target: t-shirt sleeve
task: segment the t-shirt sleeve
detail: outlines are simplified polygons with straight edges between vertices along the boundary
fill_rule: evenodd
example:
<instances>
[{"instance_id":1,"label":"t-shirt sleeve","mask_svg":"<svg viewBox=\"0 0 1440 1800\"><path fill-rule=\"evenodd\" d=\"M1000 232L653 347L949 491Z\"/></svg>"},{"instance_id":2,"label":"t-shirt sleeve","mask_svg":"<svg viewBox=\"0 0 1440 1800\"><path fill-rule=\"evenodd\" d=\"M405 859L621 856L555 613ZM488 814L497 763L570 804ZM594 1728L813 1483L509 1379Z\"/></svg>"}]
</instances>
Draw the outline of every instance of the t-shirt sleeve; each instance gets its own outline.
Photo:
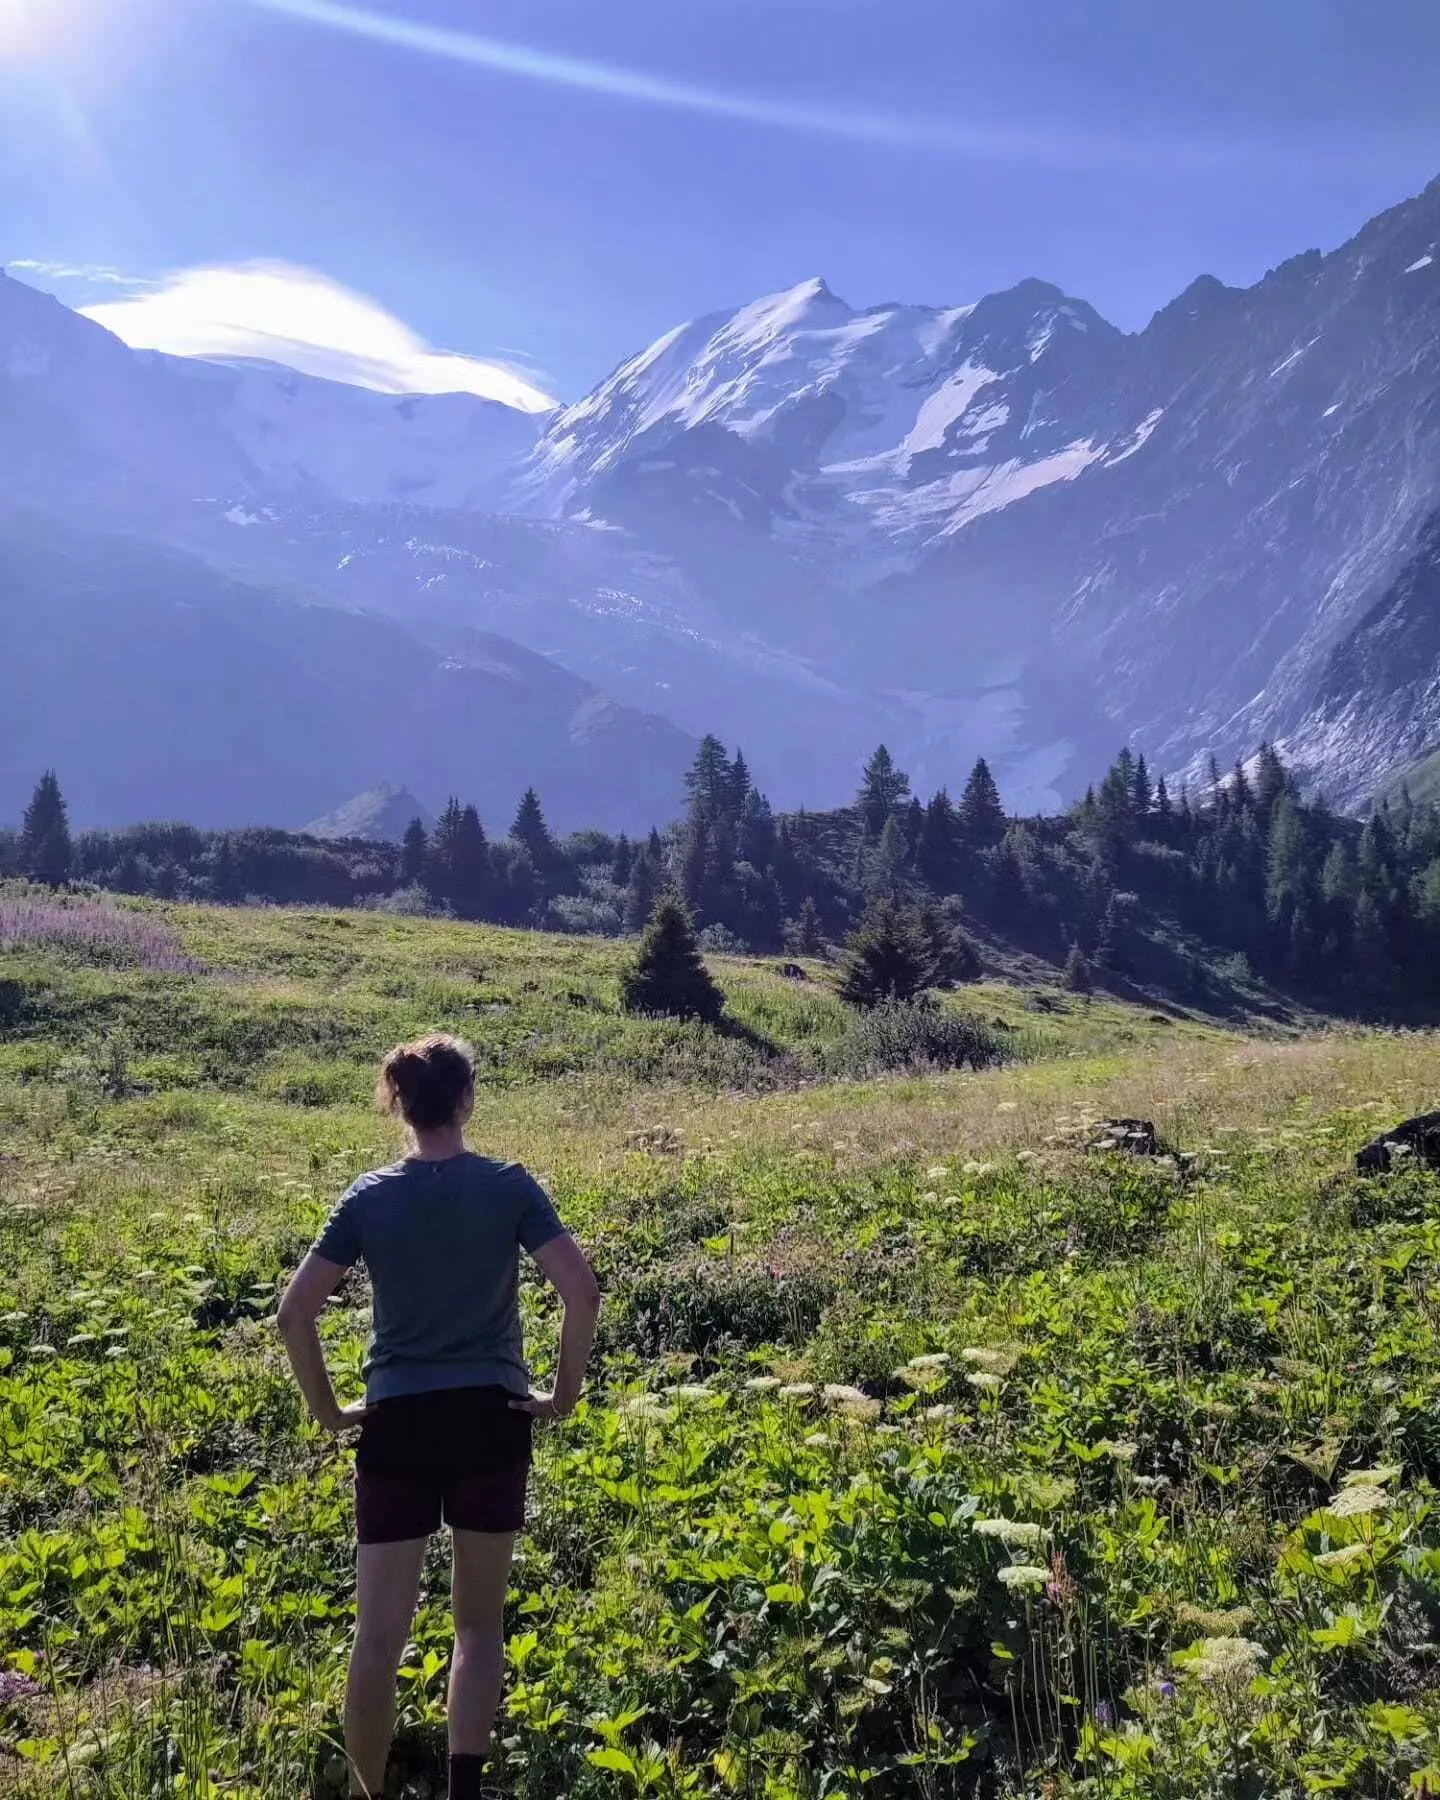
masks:
<instances>
[{"instance_id":1,"label":"t-shirt sleeve","mask_svg":"<svg viewBox=\"0 0 1440 1800\"><path fill-rule=\"evenodd\" d=\"M516 1164L514 1176L519 1185L520 1205L517 1234L520 1245L532 1255L546 1244L563 1235L565 1228L550 1198L542 1186L523 1168Z\"/></svg>"},{"instance_id":2,"label":"t-shirt sleeve","mask_svg":"<svg viewBox=\"0 0 1440 1800\"><path fill-rule=\"evenodd\" d=\"M359 1184L346 1191L335 1206L312 1247L315 1254L342 1267L349 1268L361 1258L363 1251L359 1215Z\"/></svg>"}]
</instances>

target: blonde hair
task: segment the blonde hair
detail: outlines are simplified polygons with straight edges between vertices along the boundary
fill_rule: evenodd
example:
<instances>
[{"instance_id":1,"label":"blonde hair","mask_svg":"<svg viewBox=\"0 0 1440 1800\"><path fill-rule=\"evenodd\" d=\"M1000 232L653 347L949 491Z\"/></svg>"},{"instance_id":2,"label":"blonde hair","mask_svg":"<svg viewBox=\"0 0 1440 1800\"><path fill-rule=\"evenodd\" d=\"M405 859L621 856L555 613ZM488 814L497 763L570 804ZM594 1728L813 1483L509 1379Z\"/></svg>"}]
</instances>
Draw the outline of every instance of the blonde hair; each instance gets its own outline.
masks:
<instances>
[{"instance_id":1,"label":"blonde hair","mask_svg":"<svg viewBox=\"0 0 1440 1800\"><path fill-rule=\"evenodd\" d=\"M439 1129L453 1122L474 1082L474 1052L468 1043L450 1034L437 1033L393 1048L384 1059L376 1092L377 1103L383 1112L398 1113L413 1130Z\"/></svg>"}]
</instances>

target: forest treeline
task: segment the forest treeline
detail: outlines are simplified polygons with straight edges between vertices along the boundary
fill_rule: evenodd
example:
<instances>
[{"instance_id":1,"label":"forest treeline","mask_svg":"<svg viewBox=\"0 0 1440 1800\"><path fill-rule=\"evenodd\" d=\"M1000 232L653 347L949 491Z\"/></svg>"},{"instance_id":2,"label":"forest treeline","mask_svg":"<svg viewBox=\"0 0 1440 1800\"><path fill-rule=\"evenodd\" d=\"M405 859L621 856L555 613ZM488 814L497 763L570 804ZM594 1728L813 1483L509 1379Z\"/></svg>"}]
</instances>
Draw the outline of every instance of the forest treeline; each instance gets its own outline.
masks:
<instances>
[{"instance_id":1,"label":"forest treeline","mask_svg":"<svg viewBox=\"0 0 1440 1800\"><path fill-rule=\"evenodd\" d=\"M1358 823L1305 796L1273 747L1225 774L1213 766L1202 792L1172 794L1128 748L1078 804L1053 817L1009 818L983 758L956 798L942 789L922 800L883 745L867 762L851 805L827 812L774 813L740 755L710 736L687 775L684 815L638 840L593 829L554 836L534 789L525 792L506 836L488 835L474 806L453 798L429 832L417 819L399 844L322 840L274 829L209 831L173 822L70 834L56 776L41 779L20 832L0 833L0 873L165 898L371 907L613 936L640 930L663 891L679 894L708 949L814 954L843 939L877 902L890 902L1065 965L1072 985L1110 978L1198 999L1252 975L1313 995L1440 997L1440 810L1403 799Z\"/></svg>"}]
</instances>

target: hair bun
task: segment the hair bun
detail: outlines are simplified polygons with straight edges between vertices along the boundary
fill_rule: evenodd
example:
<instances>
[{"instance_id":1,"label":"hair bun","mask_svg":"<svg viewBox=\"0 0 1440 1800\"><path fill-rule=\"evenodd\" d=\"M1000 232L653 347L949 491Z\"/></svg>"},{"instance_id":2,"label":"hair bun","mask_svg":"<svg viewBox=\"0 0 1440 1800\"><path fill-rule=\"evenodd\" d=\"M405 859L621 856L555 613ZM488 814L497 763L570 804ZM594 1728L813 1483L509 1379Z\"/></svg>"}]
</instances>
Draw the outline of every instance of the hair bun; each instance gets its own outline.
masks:
<instances>
[{"instance_id":1,"label":"hair bun","mask_svg":"<svg viewBox=\"0 0 1440 1800\"><path fill-rule=\"evenodd\" d=\"M474 1081L474 1055L468 1043L448 1034L436 1034L395 1048L384 1058L376 1098L383 1111L399 1111L413 1130L437 1129L454 1123Z\"/></svg>"}]
</instances>

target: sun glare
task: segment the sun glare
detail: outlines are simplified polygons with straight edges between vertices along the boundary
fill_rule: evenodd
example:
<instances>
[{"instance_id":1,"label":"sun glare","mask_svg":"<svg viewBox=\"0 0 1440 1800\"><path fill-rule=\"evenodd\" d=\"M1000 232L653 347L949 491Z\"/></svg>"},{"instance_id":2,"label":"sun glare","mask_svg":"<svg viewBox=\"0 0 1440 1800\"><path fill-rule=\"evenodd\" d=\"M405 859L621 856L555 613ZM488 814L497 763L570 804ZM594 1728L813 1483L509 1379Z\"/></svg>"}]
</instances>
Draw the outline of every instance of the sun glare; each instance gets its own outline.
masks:
<instances>
[{"instance_id":1,"label":"sun glare","mask_svg":"<svg viewBox=\"0 0 1440 1800\"><path fill-rule=\"evenodd\" d=\"M74 10L65 0L0 0L0 57L20 57L39 53L59 47L77 27Z\"/></svg>"}]
</instances>

